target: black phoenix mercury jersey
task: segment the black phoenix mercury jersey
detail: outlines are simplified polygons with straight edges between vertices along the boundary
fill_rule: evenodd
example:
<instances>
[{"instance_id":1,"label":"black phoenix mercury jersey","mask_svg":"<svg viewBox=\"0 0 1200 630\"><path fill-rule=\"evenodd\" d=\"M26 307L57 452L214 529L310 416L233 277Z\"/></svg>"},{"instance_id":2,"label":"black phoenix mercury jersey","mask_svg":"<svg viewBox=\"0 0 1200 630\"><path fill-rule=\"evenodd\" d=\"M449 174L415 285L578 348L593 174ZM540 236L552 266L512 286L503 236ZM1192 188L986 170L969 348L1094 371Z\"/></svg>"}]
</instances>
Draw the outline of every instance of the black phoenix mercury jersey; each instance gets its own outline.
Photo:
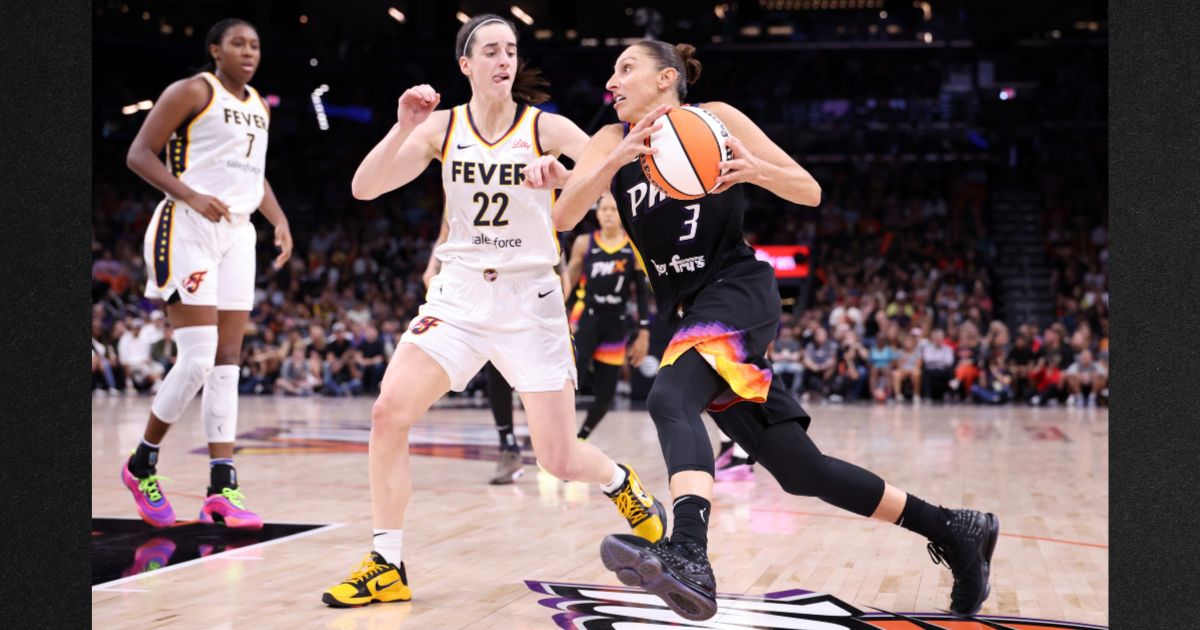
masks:
<instances>
[{"instance_id":1,"label":"black phoenix mercury jersey","mask_svg":"<svg viewBox=\"0 0 1200 630\"><path fill-rule=\"evenodd\" d=\"M721 267L746 258L754 261L754 250L745 242L743 234L744 197L740 185L718 195L710 195L694 200L674 200L647 181L637 159L621 167L611 182L611 188L624 228L642 261L655 297L660 315L676 319L678 306L688 303Z\"/></svg>"},{"instance_id":2,"label":"black phoenix mercury jersey","mask_svg":"<svg viewBox=\"0 0 1200 630\"><path fill-rule=\"evenodd\" d=\"M606 247L600 240L596 231L589 236L588 248L584 256L583 268L580 282L585 305L596 310L620 312L625 312L631 286L637 288L638 274L642 273L637 270L635 255L627 237L614 247ZM639 313L643 318L645 313Z\"/></svg>"}]
</instances>

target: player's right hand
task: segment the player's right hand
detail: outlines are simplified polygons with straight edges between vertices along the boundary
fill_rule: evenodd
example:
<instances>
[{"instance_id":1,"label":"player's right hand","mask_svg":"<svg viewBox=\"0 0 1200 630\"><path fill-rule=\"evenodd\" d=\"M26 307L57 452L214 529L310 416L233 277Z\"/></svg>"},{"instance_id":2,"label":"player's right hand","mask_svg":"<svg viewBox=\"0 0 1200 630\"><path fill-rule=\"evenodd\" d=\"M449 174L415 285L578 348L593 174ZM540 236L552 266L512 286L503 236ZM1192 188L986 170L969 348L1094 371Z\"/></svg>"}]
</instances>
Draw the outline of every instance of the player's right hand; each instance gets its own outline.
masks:
<instances>
[{"instance_id":1,"label":"player's right hand","mask_svg":"<svg viewBox=\"0 0 1200 630\"><path fill-rule=\"evenodd\" d=\"M656 123L657 119L671 110L672 106L663 104L659 106L650 112L631 128L629 132L617 146L610 155L610 159L618 165L623 165L645 155L655 155L659 149L646 146L645 141L650 135L662 128L661 123Z\"/></svg>"},{"instance_id":2,"label":"player's right hand","mask_svg":"<svg viewBox=\"0 0 1200 630\"><path fill-rule=\"evenodd\" d=\"M427 84L421 84L406 90L399 99L397 114L400 125L408 130L414 128L425 120L436 108L440 102L440 94Z\"/></svg>"},{"instance_id":3,"label":"player's right hand","mask_svg":"<svg viewBox=\"0 0 1200 630\"><path fill-rule=\"evenodd\" d=\"M188 198L184 200L187 205L209 220L215 223L222 219L231 220L231 214L228 206L218 198L214 196L199 193L195 193Z\"/></svg>"}]
</instances>

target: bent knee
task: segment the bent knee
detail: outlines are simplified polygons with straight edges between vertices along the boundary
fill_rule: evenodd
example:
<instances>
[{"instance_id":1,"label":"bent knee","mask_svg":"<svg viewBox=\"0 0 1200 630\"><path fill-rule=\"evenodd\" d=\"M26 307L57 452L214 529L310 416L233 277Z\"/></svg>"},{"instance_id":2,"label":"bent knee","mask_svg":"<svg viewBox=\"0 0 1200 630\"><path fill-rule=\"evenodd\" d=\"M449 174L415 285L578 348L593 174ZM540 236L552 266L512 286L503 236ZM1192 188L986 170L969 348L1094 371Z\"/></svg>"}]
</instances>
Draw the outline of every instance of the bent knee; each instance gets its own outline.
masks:
<instances>
[{"instance_id":1,"label":"bent knee","mask_svg":"<svg viewBox=\"0 0 1200 630\"><path fill-rule=\"evenodd\" d=\"M552 476L565 481L577 478L579 470L577 465L569 450L560 448L544 450L536 453L538 465Z\"/></svg>"},{"instance_id":2,"label":"bent knee","mask_svg":"<svg viewBox=\"0 0 1200 630\"><path fill-rule=\"evenodd\" d=\"M420 412L411 405L406 403L402 396L386 397L380 396L372 406L371 420L373 429L399 430L407 433L420 417Z\"/></svg>"},{"instance_id":3,"label":"bent knee","mask_svg":"<svg viewBox=\"0 0 1200 630\"><path fill-rule=\"evenodd\" d=\"M647 396L646 403L647 411L656 424L675 421L682 419L682 410L678 395L668 387L653 387Z\"/></svg>"}]
</instances>

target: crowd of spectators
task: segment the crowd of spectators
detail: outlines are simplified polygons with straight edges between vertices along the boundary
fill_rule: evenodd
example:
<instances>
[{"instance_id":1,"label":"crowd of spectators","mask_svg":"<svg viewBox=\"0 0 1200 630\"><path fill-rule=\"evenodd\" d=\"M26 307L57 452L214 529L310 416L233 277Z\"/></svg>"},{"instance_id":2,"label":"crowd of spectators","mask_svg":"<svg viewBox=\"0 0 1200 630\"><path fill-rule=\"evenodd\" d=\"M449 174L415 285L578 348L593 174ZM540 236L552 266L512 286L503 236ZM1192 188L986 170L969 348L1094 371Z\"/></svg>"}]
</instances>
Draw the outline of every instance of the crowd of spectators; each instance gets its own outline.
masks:
<instances>
[{"instance_id":1,"label":"crowd of spectators","mask_svg":"<svg viewBox=\"0 0 1200 630\"><path fill-rule=\"evenodd\" d=\"M731 50L709 55L693 98L733 100L789 152L800 156L824 188L820 209L797 208L748 186L745 237L753 244L806 244L812 247L812 282L802 283L771 352L779 377L799 395L833 401L923 399L979 402L1104 403L1108 368L1107 258L1103 50L1064 47L1022 50L1013 62L1035 74L1039 88L1002 107L1029 107L1024 114L987 110L983 91L961 92L943 88L974 59L919 50L795 51L787 68L761 61L765 52ZM271 234L259 217L257 300L246 331L240 386L244 394L349 396L374 393L396 342L423 300L423 278L442 213L441 181L433 168L411 185L372 202L354 202L347 190L355 165L394 119L394 90L353 91L370 82L351 74L337 84L345 98L365 103L376 115L368 125L335 119L336 132L316 132L308 106L296 107L288 91L273 113L268 177L291 222L297 247L284 268L273 270ZM157 305L141 297L146 278L141 239L160 195L124 168L124 152L141 118L98 115L93 202L93 379L97 392L152 392L174 361L169 325ZM997 301L997 249L989 233L989 197L1005 169L1021 186L1041 194L1054 314L1046 321L1013 321ZM611 65L611 49L577 50L536 59L552 82L555 108L580 123L613 122L599 102ZM428 79L424 59L398 64L393 89ZM457 77L439 83L444 103L461 102L466 84ZM1012 163L1006 138L1035 148Z\"/></svg>"}]
</instances>

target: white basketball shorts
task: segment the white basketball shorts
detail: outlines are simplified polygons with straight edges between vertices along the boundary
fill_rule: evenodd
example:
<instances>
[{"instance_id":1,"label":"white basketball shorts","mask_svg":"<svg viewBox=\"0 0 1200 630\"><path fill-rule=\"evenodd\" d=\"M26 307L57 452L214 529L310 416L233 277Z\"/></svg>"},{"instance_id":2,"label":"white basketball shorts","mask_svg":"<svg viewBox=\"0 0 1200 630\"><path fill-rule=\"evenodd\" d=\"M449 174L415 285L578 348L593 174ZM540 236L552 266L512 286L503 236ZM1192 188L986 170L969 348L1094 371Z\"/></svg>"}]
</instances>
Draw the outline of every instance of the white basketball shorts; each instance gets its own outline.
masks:
<instances>
[{"instance_id":1,"label":"white basketball shorts","mask_svg":"<svg viewBox=\"0 0 1200 630\"><path fill-rule=\"evenodd\" d=\"M471 270L451 263L432 279L423 305L399 341L416 345L432 357L449 375L452 391L463 391L472 377L490 360L517 392L561 391L567 381L576 383L576 369L560 279L551 269L524 271Z\"/></svg>"},{"instance_id":2,"label":"white basketball shorts","mask_svg":"<svg viewBox=\"0 0 1200 630\"><path fill-rule=\"evenodd\" d=\"M183 305L216 306L220 310L252 310L254 298L256 232L248 214L233 214L232 221L224 220L214 223L183 203L168 199L159 204L147 229L144 242L144 254L148 276L145 296L166 301L177 292Z\"/></svg>"}]
</instances>

